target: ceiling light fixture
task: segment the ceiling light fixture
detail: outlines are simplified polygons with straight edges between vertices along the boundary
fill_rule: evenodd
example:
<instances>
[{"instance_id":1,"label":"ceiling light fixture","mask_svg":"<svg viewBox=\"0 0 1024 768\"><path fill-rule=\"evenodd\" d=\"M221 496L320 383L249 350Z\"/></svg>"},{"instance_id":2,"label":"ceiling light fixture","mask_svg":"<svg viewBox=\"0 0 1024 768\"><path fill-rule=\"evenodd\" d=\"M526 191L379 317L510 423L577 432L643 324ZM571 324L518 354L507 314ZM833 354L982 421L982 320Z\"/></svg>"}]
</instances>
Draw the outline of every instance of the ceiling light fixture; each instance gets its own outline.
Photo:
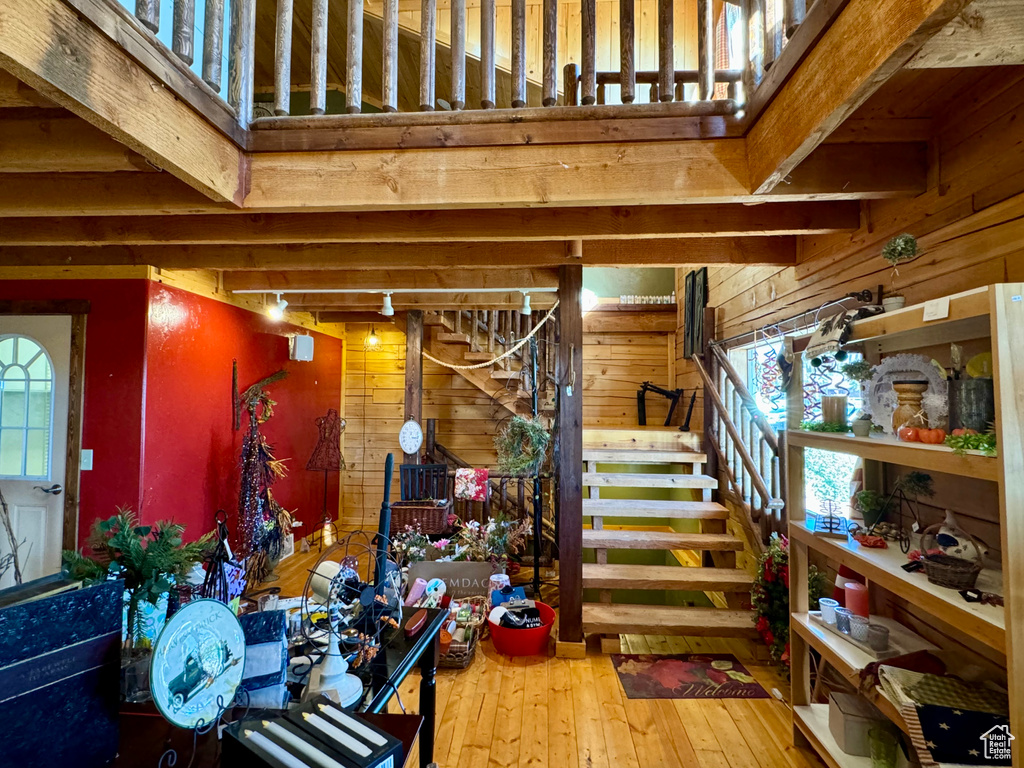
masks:
<instances>
[{"instance_id":1,"label":"ceiling light fixture","mask_svg":"<svg viewBox=\"0 0 1024 768\"><path fill-rule=\"evenodd\" d=\"M281 297L281 293L275 293L276 299L277 299L276 303L269 306L267 311L269 316L275 321L279 321L283 319L285 309L288 305L288 302Z\"/></svg>"},{"instance_id":2,"label":"ceiling light fixture","mask_svg":"<svg viewBox=\"0 0 1024 768\"><path fill-rule=\"evenodd\" d=\"M390 317L394 315L394 310L391 298L391 292L385 292L383 300L382 308L380 312L383 316Z\"/></svg>"},{"instance_id":3,"label":"ceiling light fixture","mask_svg":"<svg viewBox=\"0 0 1024 768\"><path fill-rule=\"evenodd\" d=\"M380 350L382 345L381 339L375 332L374 326L371 326L371 330L364 340L364 352L375 352Z\"/></svg>"},{"instance_id":4,"label":"ceiling light fixture","mask_svg":"<svg viewBox=\"0 0 1024 768\"><path fill-rule=\"evenodd\" d=\"M523 315L529 316L532 315L532 310L530 296L528 292L523 292L523 303L520 312Z\"/></svg>"}]
</instances>

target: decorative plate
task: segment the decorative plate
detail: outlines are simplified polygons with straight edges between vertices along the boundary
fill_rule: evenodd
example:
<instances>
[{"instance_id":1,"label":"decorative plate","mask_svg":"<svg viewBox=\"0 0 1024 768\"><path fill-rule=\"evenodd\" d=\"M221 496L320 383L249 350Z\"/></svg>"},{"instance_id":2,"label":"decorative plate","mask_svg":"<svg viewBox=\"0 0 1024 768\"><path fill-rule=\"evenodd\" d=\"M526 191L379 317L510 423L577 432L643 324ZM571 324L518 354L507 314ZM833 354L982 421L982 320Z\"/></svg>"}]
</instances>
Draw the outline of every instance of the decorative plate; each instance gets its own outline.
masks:
<instances>
[{"instance_id":1,"label":"decorative plate","mask_svg":"<svg viewBox=\"0 0 1024 768\"><path fill-rule=\"evenodd\" d=\"M245 638L239 621L225 604L210 598L186 603L164 626L153 649L150 678L152 696L159 711L172 724L182 728L191 729L214 722L230 704L243 677L245 652Z\"/></svg>"},{"instance_id":2,"label":"decorative plate","mask_svg":"<svg viewBox=\"0 0 1024 768\"><path fill-rule=\"evenodd\" d=\"M423 433L421 428L417 421L410 419L403 424L400 430L399 437L400 446L405 454L417 454L423 442Z\"/></svg>"},{"instance_id":3,"label":"decorative plate","mask_svg":"<svg viewBox=\"0 0 1024 768\"><path fill-rule=\"evenodd\" d=\"M946 427L948 411L947 386L943 371L926 356L912 354L896 354L885 358L879 365L875 366L868 392L868 400L873 423L879 426L888 434L893 434L892 415L897 406L897 396L892 387L893 382L923 380L928 380L929 386L923 397L922 405L931 427Z\"/></svg>"}]
</instances>

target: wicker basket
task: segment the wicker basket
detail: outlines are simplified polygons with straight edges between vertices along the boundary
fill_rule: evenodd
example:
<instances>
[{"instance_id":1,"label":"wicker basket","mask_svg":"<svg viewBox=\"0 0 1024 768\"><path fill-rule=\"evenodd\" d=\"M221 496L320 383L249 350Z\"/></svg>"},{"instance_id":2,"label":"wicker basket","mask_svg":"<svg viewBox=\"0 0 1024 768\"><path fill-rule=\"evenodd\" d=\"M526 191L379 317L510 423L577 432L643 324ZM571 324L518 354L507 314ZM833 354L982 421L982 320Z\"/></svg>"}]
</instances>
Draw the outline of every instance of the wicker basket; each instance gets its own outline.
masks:
<instances>
[{"instance_id":1,"label":"wicker basket","mask_svg":"<svg viewBox=\"0 0 1024 768\"><path fill-rule=\"evenodd\" d=\"M391 515L390 532L391 536L403 530L407 526L418 530L426 535L441 534L449 528L448 517L452 509L452 500L415 500L413 501L396 501L391 506Z\"/></svg>"},{"instance_id":2,"label":"wicker basket","mask_svg":"<svg viewBox=\"0 0 1024 768\"><path fill-rule=\"evenodd\" d=\"M921 557L929 582L940 586L958 590L973 588L982 569L981 547L973 537L961 530L972 542L977 556L975 560L968 560L943 554L927 555L928 550L938 547L936 533L942 528L941 523L928 527L923 533L921 540Z\"/></svg>"},{"instance_id":3,"label":"wicker basket","mask_svg":"<svg viewBox=\"0 0 1024 768\"><path fill-rule=\"evenodd\" d=\"M487 627L486 614L486 598L481 596L460 599L459 603L471 603L484 609L473 617L468 625L474 630L471 639L468 643L464 642L452 641L447 653L441 655L438 663L439 667L454 669L465 669L471 664L475 655L476 648Z\"/></svg>"}]
</instances>

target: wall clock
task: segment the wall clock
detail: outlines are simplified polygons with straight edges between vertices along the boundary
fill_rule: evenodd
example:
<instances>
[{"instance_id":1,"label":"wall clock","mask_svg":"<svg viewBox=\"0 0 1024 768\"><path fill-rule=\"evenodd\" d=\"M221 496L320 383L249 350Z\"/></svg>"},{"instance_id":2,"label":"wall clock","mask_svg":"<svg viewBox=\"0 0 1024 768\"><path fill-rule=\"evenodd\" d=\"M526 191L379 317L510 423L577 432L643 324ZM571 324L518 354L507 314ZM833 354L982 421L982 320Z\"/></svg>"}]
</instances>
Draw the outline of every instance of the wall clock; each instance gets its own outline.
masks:
<instances>
[{"instance_id":1,"label":"wall clock","mask_svg":"<svg viewBox=\"0 0 1024 768\"><path fill-rule=\"evenodd\" d=\"M418 452L423 442L423 432L418 422L414 419L410 419L403 424L400 430L399 437L400 446L403 452L408 455L416 455Z\"/></svg>"}]
</instances>

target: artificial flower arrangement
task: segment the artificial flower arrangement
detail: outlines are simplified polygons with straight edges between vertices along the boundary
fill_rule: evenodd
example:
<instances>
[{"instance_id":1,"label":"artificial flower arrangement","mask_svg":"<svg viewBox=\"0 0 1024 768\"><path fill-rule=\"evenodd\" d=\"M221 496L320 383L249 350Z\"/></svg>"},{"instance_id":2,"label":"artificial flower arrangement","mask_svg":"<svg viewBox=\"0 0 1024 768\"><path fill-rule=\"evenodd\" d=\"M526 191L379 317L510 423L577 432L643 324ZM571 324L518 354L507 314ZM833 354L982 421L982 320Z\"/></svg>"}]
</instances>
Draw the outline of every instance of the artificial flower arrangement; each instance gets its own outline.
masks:
<instances>
[{"instance_id":1,"label":"artificial flower arrangement","mask_svg":"<svg viewBox=\"0 0 1024 768\"><path fill-rule=\"evenodd\" d=\"M772 659L788 667L790 659L789 628L790 617L789 604L789 542L785 535L773 534L769 545L759 559L758 572L751 593L757 631L768 648ZM811 610L817 610L819 598L824 596L827 588L826 576L812 565L809 569L809 580L808 591Z\"/></svg>"},{"instance_id":2,"label":"artificial flower arrangement","mask_svg":"<svg viewBox=\"0 0 1024 768\"><path fill-rule=\"evenodd\" d=\"M452 524L456 531L452 536L432 541L416 527L407 526L393 537L392 546L397 559L403 566L428 559L437 562L489 562L497 571L509 567L509 558L523 549L531 526L528 519L514 520L500 513L483 523L473 520L464 522L453 516Z\"/></svg>"}]
</instances>

